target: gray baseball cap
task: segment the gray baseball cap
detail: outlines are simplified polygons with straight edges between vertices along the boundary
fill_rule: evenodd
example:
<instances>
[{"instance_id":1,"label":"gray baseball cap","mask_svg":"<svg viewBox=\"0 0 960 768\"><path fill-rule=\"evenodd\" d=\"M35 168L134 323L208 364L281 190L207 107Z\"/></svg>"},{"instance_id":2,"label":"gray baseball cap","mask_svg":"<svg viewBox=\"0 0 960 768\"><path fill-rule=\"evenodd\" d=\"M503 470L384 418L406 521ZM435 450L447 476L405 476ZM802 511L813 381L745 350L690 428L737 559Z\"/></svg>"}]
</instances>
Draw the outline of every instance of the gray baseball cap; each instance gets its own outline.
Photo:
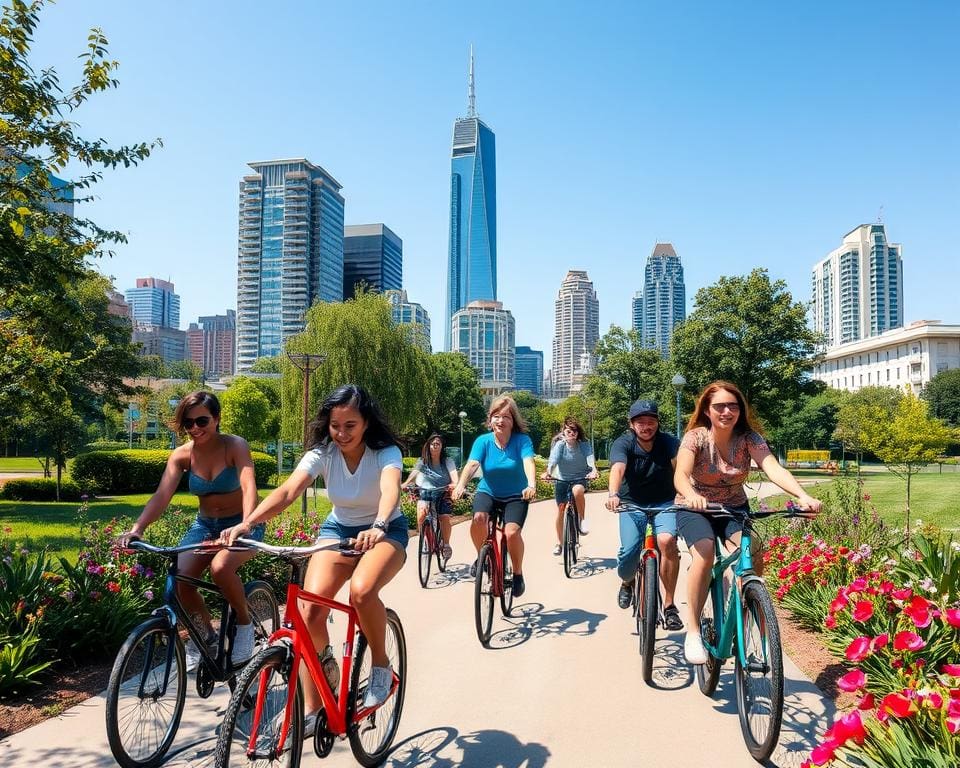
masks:
<instances>
[{"instance_id":1,"label":"gray baseball cap","mask_svg":"<svg viewBox=\"0 0 960 768\"><path fill-rule=\"evenodd\" d=\"M646 399L639 399L630 406L628 417L628 421L642 415L653 416L659 420L658 406L655 401Z\"/></svg>"}]
</instances>

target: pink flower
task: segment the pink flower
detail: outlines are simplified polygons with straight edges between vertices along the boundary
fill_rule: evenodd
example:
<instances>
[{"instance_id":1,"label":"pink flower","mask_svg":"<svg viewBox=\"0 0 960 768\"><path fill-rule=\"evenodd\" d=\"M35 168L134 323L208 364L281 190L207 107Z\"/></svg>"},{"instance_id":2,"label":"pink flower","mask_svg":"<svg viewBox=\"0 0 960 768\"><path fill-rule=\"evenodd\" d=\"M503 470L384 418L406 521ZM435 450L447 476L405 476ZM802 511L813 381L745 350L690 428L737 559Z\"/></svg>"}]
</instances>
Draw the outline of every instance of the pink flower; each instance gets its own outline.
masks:
<instances>
[{"instance_id":1,"label":"pink flower","mask_svg":"<svg viewBox=\"0 0 960 768\"><path fill-rule=\"evenodd\" d=\"M867 657L871 651L871 639L865 636L861 636L854 639L848 646L845 653L847 659L852 662L856 663Z\"/></svg>"},{"instance_id":2,"label":"pink flower","mask_svg":"<svg viewBox=\"0 0 960 768\"><path fill-rule=\"evenodd\" d=\"M837 624L835 616L833 614L829 614L824 621L825 628L830 629L834 629Z\"/></svg>"},{"instance_id":3,"label":"pink flower","mask_svg":"<svg viewBox=\"0 0 960 768\"><path fill-rule=\"evenodd\" d=\"M834 754L839 745L835 740L826 740L823 744L819 745L811 751L810 758L813 764L817 766L823 765L829 762L834 758Z\"/></svg>"},{"instance_id":4,"label":"pink flower","mask_svg":"<svg viewBox=\"0 0 960 768\"><path fill-rule=\"evenodd\" d=\"M853 620L857 622L865 622L873 616L874 610L874 606L872 602L868 600L860 600L855 605L852 614Z\"/></svg>"},{"instance_id":5,"label":"pink flower","mask_svg":"<svg viewBox=\"0 0 960 768\"><path fill-rule=\"evenodd\" d=\"M864 590L867 586L867 582L865 578L860 577L851 582L848 589L852 592L859 592Z\"/></svg>"},{"instance_id":6,"label":"pink flower","mask_svg":"<svg viewBox=\"0 0 960 768\"><path fill-rule=\"evenodd\" d=\"M883 648L888 644L889 640L889 636L887 633L883 633L873 638L871 645L871 650L875 652Z\"/></svg>"},{"instance_id":7,"label":"pink flower","mask_svg":"<svg viewBox=\"0 0 960 768\"><path fill-rule=\"evenodd\" d=\"M880 705L879 709L884 712L899 718L906 718L912 716L918 709L916 703L902 693L891 693L884 697Z\"/></svg>"},{"instance_id":8,"label":"pink flower","mask_svg":"<svg viewBox=\"0 0 960 768\"><path fill-rule=\"evenodd\" d=\"M866 735L859 710L855 710L839 718L834 725L832 730L833 734L832 738L837 742L838 746L843 746L847 741L852 739L859 745L863 745Z\"/></svg>"},{"instance_id":9,"label":"pink flower","mask_svg":"<svg viewBox=\"0 0 960 768\"><path fill-rule=\"evenodd\" d=\"M843 690L849 692L854 692L859 690L864 687L866 680L866 676L860 669L854 669L839 679L837 685Z\"/></svg>"},{"instance_id":10,"label":"pink flower","mask_svg":"<svg viewBox=\"0 0 960 768\"><path fill-rule=\"evenodd\" d=\"M913 597L910 601L908 605L904 607L903 613L910 617L916 627L921 628L929 626L932 620L931 611L931 603L924 598L918 595Z\"/></svg>"},{"instance_id":11,"label":"pink flower","mask_svg":"<svg viewBox=\"0 0 960 768\"><path fill-rule=\"evenodd\" d=\"M868 692L862 697L857 706L858 710L872 710L875 706L875 700L873 694Z\"/></svg>"},{"instance_id":12,"label":"pink flower","mask_svg":"<svg viewBox=\"0 0 960 768\"><path fill-rule=\"evenodd\" d=\"M956 628L960 628L960 608L947 608L944 612L947 622L952 626Z\"/></svg>"},{"instance_id":13,"label":"pink flower","mask_svg":"<svg viewBox=\"0 0 960 768\"><path fill-rule=\"evenodd\" d=\"M944 664L940 666L940 670L943 674L950 675L956 677L960 677L960 664Z\"/></svg>"},{"instance_id":14,"label":"pink flower","mask_svg":"<svg viewBox=\"0 0 960 768\"><path fill-rule=\"evenodd\" d=\"M839 594L831 603L829 609L832 614L841 610L847 606L848 602L845 595Z\"/></svg>"},{"instance_id":15,"label":"pink flower","mask_svg":"<svg viewBox=\"0 0 960 768\"><path fill-rule=\"evenodd\" d=\"M911 588L903 588L901 589L895 589L891 591L891 596L896 600L902 601L909 600L913 593Z\"/></svg>"},{"instance_id":16,"label":"pink flower","mask_svg":"<svg viewBox=\"0 0 960 768\"><path fill-rule=\"evenodd\" d=\"M902 631L895 635L893 644L894 650L903 651L916 651L920 650L926 646L926 642L915 633L907 631Z\"/></svg>"}]
</instances>

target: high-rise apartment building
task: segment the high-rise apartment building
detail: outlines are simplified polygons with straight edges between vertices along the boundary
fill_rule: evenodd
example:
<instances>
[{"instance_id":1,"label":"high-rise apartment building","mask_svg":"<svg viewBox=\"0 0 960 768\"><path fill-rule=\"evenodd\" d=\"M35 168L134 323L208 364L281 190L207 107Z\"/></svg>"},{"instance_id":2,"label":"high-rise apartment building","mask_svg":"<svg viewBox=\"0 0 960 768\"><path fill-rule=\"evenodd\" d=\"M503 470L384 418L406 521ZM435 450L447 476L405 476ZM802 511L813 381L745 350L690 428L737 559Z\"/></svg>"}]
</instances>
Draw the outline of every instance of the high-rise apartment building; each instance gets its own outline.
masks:
<instances>
[{"instance_id":1,"label":"high-rise apartment building","mask_svg":"<svg viewBox=\"0 0 960 768\"><path fill-rule=\"evenodd\" d=\"M455 120L452 147L449 220L449 241L446 310L445 349L451 349L451 323L454 313L476 300L495 301L497 296L496 206L496 165L494 132L476 115L472 49L469 76L469 100L467 117Z\"/></svg>"},{"instance_id":2,"label":"high-rise apartment building","mask_svg":"<svg viewBox=\"0 0 960 768\"><path fill-rule=\"evenodd\" d=\"M563 399L573 391L576 371L583 367L581 357L585 352L592 357L599 338L599 304L596 293L586 271L570 269L561 284L555 304L555 330L553 343L552 374L552 397Z\"/></svg>"},{"instance_id":3,"label":"high-rise apartment building","mask_svg":"<svg viewBox=\"0 0 960 768\"><path fill-rule=\"evenodd\" d=\"M166 363L181 361L187 359L186 338L186 332L180 329L157 325L135 324L132 335L132 341L140 346L140 354L146 356L158 356Z\"/></svg>"},{"instance_id":4,"label":"high-rise apartment building","mask_svg":"<svg viewBox=\"0 0 960 768\"><path fill-rule=\"evenodd\" d=\"M455 312L452 322L452 351L464 354L470 363L479 373L481 389L485 395L496 395L514 388L515 374L515 321L510 311L505 309L500 301L484 301L478 300Z\"/></svg>"},{"instance_id":5,"label":"high-rise apartment building","mask_svg":"<svg viewBox=\"0 0 960 768\"><path fill-rule=\"evenodd\" d=\"M530 392L540 398L543 393L544 370L543 361L543 351L532 349L528 346L516 346L515 351L515 389Z\"/></svg>"},{"instance_id":6,"label":"high-rise apartment building","mask_svg":"<svg viewBox=\"0 0 960 768\"><path fill-rule=\"evenodd\" d=\"M636 331L642 339L643 326L643 291L636 291L632 299L631 306L631 328Z\"/></svg>"},{"instance_id":7,"label":"high-rise apartment building","mask_svg":"<svg viewBox=\"0 0 960 768\"><path fill-rule=\"evenodd\" d=\"M393 321L397 324L407 326L410 332L409 339L428 354L432 352L431 337L431 324L428 312L421 304L408 300L407 291L401 290L388 290L383 293L391 305Z\"/></svg>"},{"instance_id":8,"label":"high-rise apartment building","mask_svg":"<svg viewBox=\"0 0 960 768\"><path fill-rule=\"evenodd\" d=\"M638 329L644 347L657 349L664 358L668 357L674 327L685 319L685 289L681 262L671 243L656 243L646 263L644 275L644 285L640 310L641 325ZM637 300L635 296L633 307L636 329Z\"/></svg>"},{"instance_id":9,"label":"high-rise apartment building","mask_svg":"<svg viewBox=\"0 0 960 768\"><path fill-rule=\"evenodd\" d=\"M903 326L902 245L888 243L884 225L877 223L861 225L845 235L841 245L813 267L812 280L812 297L813 329L826 337L828 347L865 339Z\"/></svg>"},{"instance_id":10,"label":"high-rise apartment building","mask_svg":"<svg viewBox=\"0 0 960 768\"><path fill-rule=\"evenodd\" d=\"M259 357L273 357L282 353L285 340L303 330L305 312L315 301L341 301L343 294L344 199L340 192L343 187L325 170L303 158L249 163L255 173L244 177L240 184L238 270L236 333L237 338L236 371L247 371Z\"/></svg>"},{"instance_id":11,"label":"high-rise apartment building","mask_svg":"<svg viewBox=\"0 0 960 768\"><path fill-rule=\"evenodd\" d=\"M191 323L186 333L187 356L201 367L206 377L218 377L234 374L234 360L236 317L235 311L228 309L225 315L201 316L198 323Z\"/></svg>"},{"instance_id":12,"label":"high-rise apartment building","mask_svg":"<svg viewBox=\"0 0 960 768\"><path fill-rule=\"evenodd\" d=\"M349 225L344 227L343 254L343 300L353 299L358 284L364 284L368 290L379 292L402 289L402 240L384 224L369 224L367 225Z\"/></svg>"},{"instance_id":13,"label":"high-rise apartment building","mask_svg":"<svg viewBox=\"0 0 960 768\"><path fill-rule=\"evenodd\" d=\"M180 316L180 297L174 291L173 283L157 278L136 278L136 287L125 291L125 299L131 310L133 324L143 326L157 326L167 328L179 328Z\"/></svg>"}]
</instances>

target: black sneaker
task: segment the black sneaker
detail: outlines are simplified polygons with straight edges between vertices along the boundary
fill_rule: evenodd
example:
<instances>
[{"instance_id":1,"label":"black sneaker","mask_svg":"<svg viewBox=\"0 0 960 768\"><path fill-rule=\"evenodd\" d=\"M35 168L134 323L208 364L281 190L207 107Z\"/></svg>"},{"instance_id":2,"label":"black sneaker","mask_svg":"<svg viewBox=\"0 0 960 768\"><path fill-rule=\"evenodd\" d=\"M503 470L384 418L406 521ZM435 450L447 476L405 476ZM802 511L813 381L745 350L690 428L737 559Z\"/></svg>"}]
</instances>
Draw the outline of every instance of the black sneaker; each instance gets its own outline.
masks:
<instances>
[{"instance_id":1,"label":"black sneaker","mask_svg":"<svg viewBox=\"0 0 960 768\"><path fill-rule=\"evenodd\" d=\"M514 597L518 597L522 596L525 590L525 583L522 574L518 574L514 573L512 581L512 592Z\"/></svg>"},{"instance_id":2,"label":"black sneaker","mask_svg":"<svg viewBox=\"0 0 960 768\"><path fill-rule=\"evenodd\" d=\"M669 605L664 610L664 627L669 631L678 631L683 629L684 625L680 617L678 609L675 605Z\"/></svg>"},{"instance_id":3,"label":"black sneaker","mask_svg":"<svg viewBox=\"0 0 960 768\"><path fill-rule=\"evenodd\" d=\"M633 587L632 583L622 582L619 588L617 600L618 606L622 609L626 609L630 607L633 595Z\"/></svg>"}]
</instances>

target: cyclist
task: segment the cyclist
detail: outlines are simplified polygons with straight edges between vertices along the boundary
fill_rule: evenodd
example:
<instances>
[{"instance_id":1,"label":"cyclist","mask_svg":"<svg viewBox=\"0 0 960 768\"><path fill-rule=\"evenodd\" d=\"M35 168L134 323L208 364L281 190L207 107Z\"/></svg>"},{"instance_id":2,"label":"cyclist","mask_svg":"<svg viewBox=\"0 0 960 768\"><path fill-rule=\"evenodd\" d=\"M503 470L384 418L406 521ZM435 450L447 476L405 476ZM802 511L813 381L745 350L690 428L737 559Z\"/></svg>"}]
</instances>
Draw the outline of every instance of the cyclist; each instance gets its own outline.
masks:
<instances>
[{"instance_id":1,"label":"cyclist","mask_svg":"<svg viewBox=\"0 0 960 768\"><path fill-rule=\"evenodd\" d=\"M640 399L633 403L628 412L628 429L611 446L607 509L619 513L620 547L617 557L617 573L621 580L617 598L619 607L625 609L630 606L634 580L639 563L647 524L647 515L630 509L630 505L667 508L673 506L675 493L673 478L679 442L677 438L660 430L658 406L654 400ZM654 528L660 553L660 577L664 591L664 626L669 632L684 629L675 602L675 593L679 572L679 552L677 544L677 519L675 511L661 511L654 517Z\"/></svg>"},{"instance_id":2,"label":"cyclist","mask_svg":"<svg viewBox=\"0 0 960 768\"><path fill-rule=\"evenodd\" d=\"M536 474L533 445L526 431L526 425L514 400L505 394L493 400L488 412L488 421L491 431L477 438L472 446L469 458L451 495L455 501L463 495L466 485L478 468L483 472L473 503L474 516L471 526L471 537L478 553L486 540L488 529L488 516L498 502L503 504L504 530L513 567L513 595L519 597L525 592L525 584L522 572L524 548L521 531L526 518L529 501L536 496ZM471 578L476 576L476 559L471 567Z\"/></svg>"},{"instance_id":3,"label":"cyclist","mask_svg":"<svg viewBox=\"0 0 960 768\"><path fill-rule=\"evenodd\" d=\"M310 427L310 447L287 480L258 505L248 520L222 533L221 539L229 544L246 535L252 525L274 517L297 500L318 475L322 476L333 508L321 526L318 541L355 540L355 548L363 552L362 558L351 557L330 549L312 555L303 584L305 590L331 598L350 579L350 602L357 610L360 626L369 643L373 665L363 705L373 708L388 698L393 678L385 648L386 609L379 596L380 590L402 569L408 537L407 524L399 505L402 459L399 443L376 403L363 388L352 384L341 386L326 397ZM334 688L339 677L329 644L327 624L328 608L308 602L301 607L315 645L323 649L324 669ZM322 701L316 688L308 678L304 680L305 738L313 735Z\"/></svg>"},{"instance_id":4,"label":"cyclist","mask_svg":"<svg viewBox=\"0 0 960 768\"><path fill-rule=\"evenodd\" d=\"M711 515L706 509L708 503L721 504L728 508L745 511L749 507L744 487L753 460L778 487L798 498L800 506L815 513L820 511L821 502L809 496L789 471L782 467L770 451L744 396L733 383L715 380L700 393L678 453L674 482L677 490L676 504L689 508L678 512L679 529L693 558L688 574L689 623L684 645L685 658L691 664L704 664L708 658L700 634L700 619L711 574L717 536L736 547L740 539L742 524L739 520ZM762 544L757 536L755 543L754 569L762 576L763 563L759 553Z\"/></svg>"},{"instance_id":5,"label":"cyclist","mask_svg":"<svg viewBox=\"0 0 960 768\"><path fill-rule=\"evenodd\" d=\"M400 488L405 489L415 482L418 489L417 514L417 526L419 530L429 510L429 501L436 499L440 502L437 506L444 545L442 554L445 561L452 557L452 549L450 545L452 507L447 494L457 483L458 475L455 463L447 456L443 439L439 434L435 433L430 435L423 448L421 456Z\"/></svg>"},{"instance_id":6,"label":"cyclist","mask_svg":"<svg viewBox=\"0 0 960 768\"><path fill-rule=\"evenodd\" d=\"M197 517L180 541L180 546L218 540L222 531L250 517L257 502L256 480L249 446L242 437L219 433L221 406L215 395L204 391L195 391L185 396L178 405L170 425L176 433L189 435L190 440L172 451L158 487L129 531L116 538L119 547L126 547L131 539L142 538L147 528L163 515L180 483L184 472L188 472L188 489L200 499ZM232 649L232 659L235 665L250 659L254 645L254 628L247 604L243 584L237 572L238 568L256 553L219 551L215 554L182 553L178 559L178 572L197 579L209 565L211 577L236 613L237 623ZM208 645L213 645L217 640L209 611L197 588L179 581L177 587L180 600L190 614L197 617L197 625L206 628ZM201 659L200 651L190 638L185 645L187 671L195 671ZM251 535L262 541L264 527L251 528Z\"/></svg>"},{"instance_id":7,"label":"cyclist","mask_svg":"<svg viewBox=\"0 0 960 768\"><path fill-rule=\"evenodd\" d=\"M555 497L558 507L556 522L557 543L552 551L555 556L562 553L562 537L565 506L572 486L581 535L588 535L587 524L585 517L585 480L592 480L598 476L592 447L577 419L571 416L564 420L559 439L555 441L551 450L546 469L542 476L544 480L555 479Z\"/></svg>"}]
</instances>

